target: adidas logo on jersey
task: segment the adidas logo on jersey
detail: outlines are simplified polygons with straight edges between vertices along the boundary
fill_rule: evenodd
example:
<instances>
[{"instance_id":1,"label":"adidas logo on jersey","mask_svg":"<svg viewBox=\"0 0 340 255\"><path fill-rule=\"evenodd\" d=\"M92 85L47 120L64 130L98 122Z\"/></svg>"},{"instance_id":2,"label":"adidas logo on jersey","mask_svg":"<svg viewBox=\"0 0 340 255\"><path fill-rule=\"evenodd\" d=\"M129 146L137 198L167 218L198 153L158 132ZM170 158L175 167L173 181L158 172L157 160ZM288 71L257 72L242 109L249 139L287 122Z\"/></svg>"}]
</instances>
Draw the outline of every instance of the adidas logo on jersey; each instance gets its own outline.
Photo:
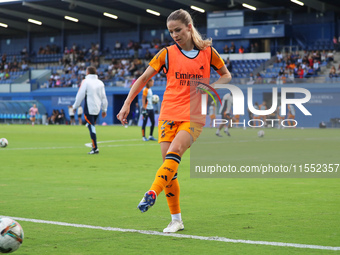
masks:
<instances>
[{"instance_id":1,"label":"adidas logo on jersey","mask_svg":"<svg viewBox=\"0 0 340 255\"><path fill-rule=\"evenodd\" d=\"M201 65L200 70L204 70L204 66L202 66Z\"/></svg>"}]
</instances>

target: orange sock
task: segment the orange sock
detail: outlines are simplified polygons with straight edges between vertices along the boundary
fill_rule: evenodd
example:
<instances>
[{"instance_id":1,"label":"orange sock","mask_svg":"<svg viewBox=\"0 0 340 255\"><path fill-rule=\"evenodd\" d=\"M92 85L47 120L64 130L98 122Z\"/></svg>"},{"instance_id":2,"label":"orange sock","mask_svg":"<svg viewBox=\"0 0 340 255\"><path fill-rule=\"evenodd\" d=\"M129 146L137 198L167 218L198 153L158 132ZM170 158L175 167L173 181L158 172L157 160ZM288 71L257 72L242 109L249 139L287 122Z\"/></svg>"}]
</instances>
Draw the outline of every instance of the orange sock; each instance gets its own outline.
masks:
<instances>
[{"instance_id":1,"label":"orange sock","mask_svg":"<svg viewBox=\"0 0 340 255\"><path fill-rule=\"evenodd\" d=\"M177 171L181 158L178 153L170 152L166 154L165 159L165 160L162 165L158 170L154 181L150 189L155 191L157 195L158 196L164 189L172 179Z\"/></svg>"},{"instance_id":2,"label":"orange sock","mask_svg":"<svg viewBox=\"0 0 340 255\"><path fill-rule=\"evenodd\" d=\"M164 191L165 191L167 201L170 211L171 214L176 214L181 213L180 206L180 198L179 200L180 194L180 188L179 183L177 179L177 175L176 174L169 184L165 187Z\"/></svg>"}]
</instances>

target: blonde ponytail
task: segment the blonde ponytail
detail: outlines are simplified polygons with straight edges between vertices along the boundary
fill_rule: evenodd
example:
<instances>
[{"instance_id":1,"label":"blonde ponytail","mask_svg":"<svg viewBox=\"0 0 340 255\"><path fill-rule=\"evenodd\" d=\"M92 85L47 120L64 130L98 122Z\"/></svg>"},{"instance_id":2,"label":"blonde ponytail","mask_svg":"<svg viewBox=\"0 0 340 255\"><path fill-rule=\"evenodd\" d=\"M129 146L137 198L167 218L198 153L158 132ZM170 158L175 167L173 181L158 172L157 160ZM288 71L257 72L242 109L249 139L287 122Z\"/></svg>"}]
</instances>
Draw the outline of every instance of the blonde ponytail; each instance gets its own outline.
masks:
<instances>
[{"instance_id":1,"label":"blonde ponytail","mask_svg":"<svg viewBox=\"0 0 340 255\"><path fill-rule=\"evenodd\" d=\"M212 45L212 40L211 38L207 39L203 39L201 35L194 26L192 18L190 14L186 11L182 9L180 9L173 12L169 15L167 19L167 23L170 21L175 20L179 20L184 24L187 26L190 24L192 25L191 33L192 39L196 47L200 50L202 50Z\"/></svg>"}]
</instances>

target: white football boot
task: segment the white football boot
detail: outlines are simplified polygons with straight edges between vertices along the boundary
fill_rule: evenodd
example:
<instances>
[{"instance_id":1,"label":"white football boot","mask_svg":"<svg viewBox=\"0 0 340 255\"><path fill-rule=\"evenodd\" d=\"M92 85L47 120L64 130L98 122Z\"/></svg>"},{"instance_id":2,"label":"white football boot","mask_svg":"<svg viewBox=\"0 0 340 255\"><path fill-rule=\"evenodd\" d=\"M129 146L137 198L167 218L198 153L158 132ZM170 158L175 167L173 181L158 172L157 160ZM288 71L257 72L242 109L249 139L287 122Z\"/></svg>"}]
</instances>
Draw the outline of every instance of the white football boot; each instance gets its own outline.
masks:
<instances>
[{"instance_id":1,"label":"white football boot","mask_svg":"<svg viewBox=\"0 0 340 255\"><path fill-rule=\"evenodd\" d=\"M183 221L176 220L172 220L174 221L171 221L167 227L162 231L165 233L174 233L181 230L184 230L184 226Z\"/></svg>"}]
</instances>

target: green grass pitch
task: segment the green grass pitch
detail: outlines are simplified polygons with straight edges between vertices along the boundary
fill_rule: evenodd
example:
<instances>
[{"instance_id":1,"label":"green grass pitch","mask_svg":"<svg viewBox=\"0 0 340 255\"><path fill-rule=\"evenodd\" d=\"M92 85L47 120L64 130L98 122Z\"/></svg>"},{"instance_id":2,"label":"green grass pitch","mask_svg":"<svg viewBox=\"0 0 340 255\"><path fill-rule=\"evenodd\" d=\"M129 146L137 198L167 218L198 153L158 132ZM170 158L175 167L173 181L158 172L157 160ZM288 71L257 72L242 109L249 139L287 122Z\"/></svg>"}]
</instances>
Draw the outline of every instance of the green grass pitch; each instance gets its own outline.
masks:
<instances>
[{"instance_id":1,"label":"green grass pitch","mask_svg":"<svg viewBox=\"0 0 340 255\"><path fill-rule=\"evenodd\" d=\"M161 163L160 147L156 142L142 142L140 127L97 126L97 134L100 148L100 155L86 155L90 148L84 146L90 142L87 128L83 126L0 125L0 136L8 139L9 147L0 149L0 215L33 219L127 229L161 231L171 221L164 194L160 195L154 207L142 214L136 208L144 193L148 190ZM236 239L340 247L340 178L190 178L190 151L186 151L179 168L179 179L181 186L181 206L185 229L179 234ZM24 243L15 254L75 254L253 254L336 254L336 251L213 241L119 232L19 221L25 232ZM224 145L226 161L238 166L258 164L264 162L275 164L339 163L339 130L302 129L265 129L265 137L257 138L257 129L231 129L232 137L215 138L214 129L207 128L197 142L216 142Z\"/></svg>"}]
</instances>

